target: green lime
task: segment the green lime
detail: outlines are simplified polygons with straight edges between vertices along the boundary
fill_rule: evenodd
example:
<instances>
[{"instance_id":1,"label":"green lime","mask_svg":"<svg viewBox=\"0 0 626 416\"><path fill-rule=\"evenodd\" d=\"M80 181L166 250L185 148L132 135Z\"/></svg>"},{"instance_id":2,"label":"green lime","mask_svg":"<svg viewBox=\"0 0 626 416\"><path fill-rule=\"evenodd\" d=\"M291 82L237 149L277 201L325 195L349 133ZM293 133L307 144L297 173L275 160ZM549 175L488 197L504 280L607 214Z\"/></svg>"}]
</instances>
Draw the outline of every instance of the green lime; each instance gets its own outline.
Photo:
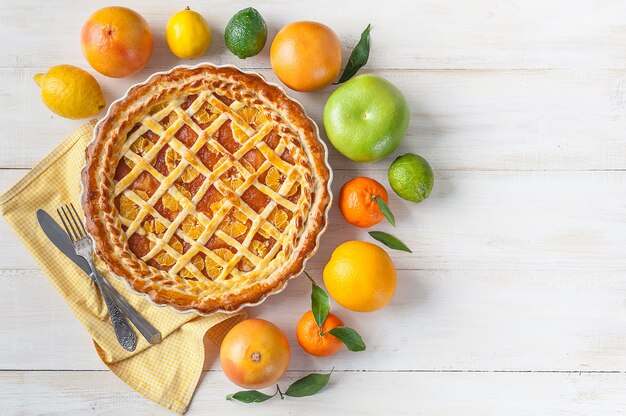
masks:
<instances>
[{"instance_id":1,"label":"green lime","mask_svg":"<svg viewBox=\"0 0 626 416\"><path fill-rule=\"evenodd\" d=\"M389 168L388 177L391 188L402 198L417 203L422 201L430 195L434 182L433 172L429 164L423 157L408 152L407 154L400 156L393 161Z\"/></svg>"},{"instance_id":2,"label":"green lime","mask_svg":"<svg viewBox=\"0 0 626 416\"><path fill-rule=\"evenodd\" d=\"M263 49L267 39L267 28L264 19L256 9L250 7L237 12L230 20L225 29L225 43L227 47L233 54L242 59L256 55Z\"/></svg>"}]
</instances>

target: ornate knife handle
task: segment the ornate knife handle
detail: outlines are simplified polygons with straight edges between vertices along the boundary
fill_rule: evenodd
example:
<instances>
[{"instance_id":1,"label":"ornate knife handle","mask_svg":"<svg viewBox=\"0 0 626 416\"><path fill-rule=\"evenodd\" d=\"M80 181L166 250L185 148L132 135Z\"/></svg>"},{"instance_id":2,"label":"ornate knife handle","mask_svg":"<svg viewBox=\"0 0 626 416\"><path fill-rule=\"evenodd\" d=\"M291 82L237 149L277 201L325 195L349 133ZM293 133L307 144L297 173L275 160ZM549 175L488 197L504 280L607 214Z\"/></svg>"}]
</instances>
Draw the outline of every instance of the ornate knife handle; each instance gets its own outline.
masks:
<instances>
[{"instance_id":1,"label":"ornate knife handle","mask_svg":"<svg viewBox=\"0 0 626 416\"><path fill-rule=\"evenodd\" d=\"M118 341L123 348L128 351L134 351L136 347L137 343L136 335L115 303L107 290L105 290L102 276L96 272L95 266L92 261L88 261L92 270L91 278L95 280L98 286L99 290L105 301L116 336Z\"/></svg>"}]
</instances>

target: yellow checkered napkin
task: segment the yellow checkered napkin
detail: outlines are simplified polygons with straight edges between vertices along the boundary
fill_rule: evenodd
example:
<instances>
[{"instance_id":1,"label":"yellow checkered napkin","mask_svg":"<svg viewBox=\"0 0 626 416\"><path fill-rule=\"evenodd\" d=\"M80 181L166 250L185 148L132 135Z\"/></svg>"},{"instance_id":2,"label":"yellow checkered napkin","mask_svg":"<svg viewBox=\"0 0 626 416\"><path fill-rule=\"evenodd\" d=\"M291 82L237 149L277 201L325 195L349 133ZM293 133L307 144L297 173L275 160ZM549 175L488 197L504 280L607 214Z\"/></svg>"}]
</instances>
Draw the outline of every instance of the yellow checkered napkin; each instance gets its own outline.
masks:
<instances>
[{"instance_id":1,"label":"yellow checkered napkin","mask_svg":"<svg viewBox=\"0 0 626 416\"><path fill-rule=\"evenodd\" d=\"M204 348L203 339L205 335L218 344L227 331L246 315L214 314L208 317L202 317L195 314L180 314L168 308L157 307L142 297L134 294L118 279L108 273L100 262L99 269L114 287L145 317L161 332L164 338L159 344L150 345L137 330L138 345L134 352L127 352L118 344L107 313L106 307L94 284L84 272L54 247L41 230L36 219L36 210L41 208L56 218L56 209L62 204L72 202L79 209L78 201L80 189L79 173L84 163L85 145L91 140L95 120L79 128L14 186L0 197L0 211L38 263L52 283L93 338L98 354L107 366L120 378L144 396L178 413L185 413L199 379L204 361Z\"/></svg>"}]
</instances>

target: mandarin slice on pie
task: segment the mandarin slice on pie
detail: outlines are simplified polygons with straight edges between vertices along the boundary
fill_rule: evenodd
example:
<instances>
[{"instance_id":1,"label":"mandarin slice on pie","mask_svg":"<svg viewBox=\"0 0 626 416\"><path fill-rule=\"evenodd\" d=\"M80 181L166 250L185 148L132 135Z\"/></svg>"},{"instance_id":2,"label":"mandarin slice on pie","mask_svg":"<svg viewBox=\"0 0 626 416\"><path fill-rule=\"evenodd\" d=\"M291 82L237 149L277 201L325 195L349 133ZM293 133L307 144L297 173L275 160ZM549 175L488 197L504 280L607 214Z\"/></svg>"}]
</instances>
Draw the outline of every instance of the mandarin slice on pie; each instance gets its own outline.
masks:
<instances>
[{"instance_id":1,"label":"mandarin slice on pie","mask_svg":"<svg viewBox=\"0 0 626 416\"><path fill-rule=\"evenodd\" d=\"M266 83L260 75L244 73L232 67L220 67L205 64L190 68L182 67L156 75L130 89L124 97L112 105L106 117L97 124L82 174L83 192L82 204L89 232L93 236L97 254L112 272L130 283L135 291L150 296L155 303L167 305L181 311L194 311L205 314L217 311L236 311L282 289L288 280L302 271L305 260L316 252L320 233L324 231L330 200L330 170L326 161L326 150L319 137L317 128L299 104L289 98L282 89Z\"/></svg>"}]
</instances>

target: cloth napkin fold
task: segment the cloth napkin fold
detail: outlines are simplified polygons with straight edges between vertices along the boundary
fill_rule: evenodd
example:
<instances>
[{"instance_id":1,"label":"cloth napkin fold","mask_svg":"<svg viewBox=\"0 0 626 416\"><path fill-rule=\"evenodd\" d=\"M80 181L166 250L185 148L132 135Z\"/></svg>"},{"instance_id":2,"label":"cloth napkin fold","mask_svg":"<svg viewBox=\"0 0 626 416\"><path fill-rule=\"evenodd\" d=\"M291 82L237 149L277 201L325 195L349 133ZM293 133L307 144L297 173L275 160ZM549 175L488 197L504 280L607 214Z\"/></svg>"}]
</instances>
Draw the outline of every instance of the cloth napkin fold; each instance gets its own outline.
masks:
<instances>
[{"instance_id":1,"label":"cloth napkin fold","mask_svg":"<svg viewBox=\"0 0 626 416\"><path fill-rule=\"evenodd\" d=\"M77 129L23 178L0 197L0 212L35 259L45 274L67 303L93 339L97 353L105 364L121 379L142 395L178 413L185 413L196 387L204 364L204 335L219 345L223 337L233 325L246 317L244 313L234 315L218 313L205 317L194 314L181 314L169 308L155 306L146 299L131 292L123 282L110 274L98 259L96 263L103 276L147 319L161 332L163 339L159 344L151 345L136 331L138 343L135 351L127 352L118 344L103 300L91 279L49 241L39 226L36 217L36 210L42 208L56 219L56 210L60 205L71 202L82 212L78 203L80 190L79 173L84 163L84 153L87 142L91 141L95 119Z\"/></svg>"}]
</instances>

